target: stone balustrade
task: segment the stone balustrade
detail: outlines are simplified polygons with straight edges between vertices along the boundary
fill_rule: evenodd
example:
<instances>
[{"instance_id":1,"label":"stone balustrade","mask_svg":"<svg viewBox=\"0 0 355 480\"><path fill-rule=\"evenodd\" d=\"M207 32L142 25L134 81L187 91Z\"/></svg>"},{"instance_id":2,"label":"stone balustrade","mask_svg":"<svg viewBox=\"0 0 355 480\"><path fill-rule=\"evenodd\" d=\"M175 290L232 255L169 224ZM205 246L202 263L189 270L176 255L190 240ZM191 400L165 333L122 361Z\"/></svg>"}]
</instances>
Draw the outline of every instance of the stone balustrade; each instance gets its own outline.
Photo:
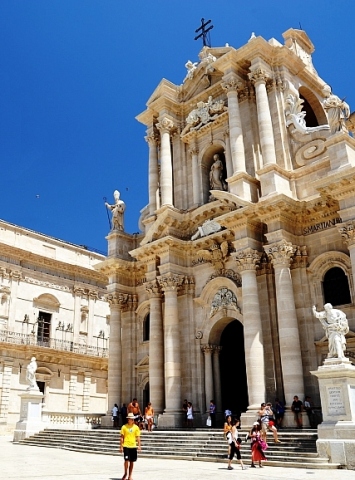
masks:
<instances>
[{"instance_id":1,"label":"stone balustrade","mask_svg":"<svg viewBox=\"0 0 355 480\"><path fill-rule=\"evenodd\" d=\"M53 428L67 430L65 429L76 430L89 430L95 428L101 427L101 419L105 414L96 413L74 412L56 412L42 411L42 421L46 428Z\"/></svg>"}]
</instances>

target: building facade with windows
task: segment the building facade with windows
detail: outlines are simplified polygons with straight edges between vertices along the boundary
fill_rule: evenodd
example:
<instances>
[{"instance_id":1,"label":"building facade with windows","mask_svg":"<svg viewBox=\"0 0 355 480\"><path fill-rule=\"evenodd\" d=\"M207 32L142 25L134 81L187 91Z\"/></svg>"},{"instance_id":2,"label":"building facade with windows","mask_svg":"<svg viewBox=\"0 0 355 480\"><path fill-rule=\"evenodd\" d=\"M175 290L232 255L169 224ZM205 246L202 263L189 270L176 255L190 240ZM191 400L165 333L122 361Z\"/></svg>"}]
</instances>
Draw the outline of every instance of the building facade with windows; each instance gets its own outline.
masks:
<instances>
[{"instance_id":1,"label":"building facade with windows","mask_svg":"<svg viewBox=\"0 0 355 480\"><path fill-rule=\"evenodd\" d=\"M329 351L322 324L312 314L313 304L320 310L327 301L346 313L350 327L345 354L354 362L355 346L354 274L355 266L355 141L353 136L355 121L346 103L334 94L312 64L313 44L304 31L291 29L283 33L284 43L254 36L242 47L203 48L196 63L188 62L186 77L180 86L163 79L149 98L146 110L136 118L147 127L146 141L149 147L149 204L142 210L140 235L130 235L118 229L112 229L108 236L108 258L95 267L109 278L108 295L111 312L111 322L108 388L109 402L127 402L135 395L141 403L150 400L159 416L159 425L174 426L182 423L181 407L184 397L192 401L197 419L203 418L211 399L215 400L219 412L227 408L243 413L245 421L253 420L261 402L279 397L290 407L294 394L303 400L306 394L319 403L318 381L310 373L320 365Z\"/></svg>"},{"instance_id":2,"label":"building facade with windows","mask_svg":"<svg viewBox=\"0 0 355 480\"><path fill-rule=\"evenodd\" d=\"M38 368L36 374L37 383L43 395L43 411L49 415L51 411L57 414L77 413L105 413L107 409L107 365L109 330L109 307L105 297L107 279L94 269L94 265L103 260L105 256L83 248L0 220L0 430L11 431L19 419L20 395L28 386L26 379L26 368L32 356L36 357Z\"/></svg>"}]
</instances>

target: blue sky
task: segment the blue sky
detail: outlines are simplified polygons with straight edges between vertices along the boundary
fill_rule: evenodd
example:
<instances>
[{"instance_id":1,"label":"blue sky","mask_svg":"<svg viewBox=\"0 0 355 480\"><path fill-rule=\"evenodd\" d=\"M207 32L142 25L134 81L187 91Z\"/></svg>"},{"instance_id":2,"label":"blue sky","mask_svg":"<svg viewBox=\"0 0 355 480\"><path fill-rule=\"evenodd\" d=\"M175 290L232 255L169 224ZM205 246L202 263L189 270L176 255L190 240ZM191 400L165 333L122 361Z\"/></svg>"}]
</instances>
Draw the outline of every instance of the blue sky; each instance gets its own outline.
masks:
<instances>
[{"instance_id":1,"label":"blue sky","mask_svg":"<svg viewBox=\"0 0 355 480\"><path fill-rule=\"evenodd\" d=\"M350 104L351 111L355 110L355 73L354 48L355 2L351 0L302 0L290 2L274 0L225 1L209 0L0 0L0 155L1 161L0 218L61 239L106 251L107 245L105 238L109 229L102 197L113 203L113 191L117 188L126 204L125 226L129 234L138 231L139 211L147 204L148 147L144 139L145 129L134 117L144 110L146 102L163 76L176 84L181 84L187 70L183 67L187 60L197 61L202 42L194 41L195 29L199 27L201 18L211 19L214 26L211 35L212 46L223 46L227 42L235 48L243 45L253 32L267 39L274 37L283 43L282 33L291 27L304 29L316 47L312 60L320 76L333 87L333 92Z\"/></svg>"}]
</instances>

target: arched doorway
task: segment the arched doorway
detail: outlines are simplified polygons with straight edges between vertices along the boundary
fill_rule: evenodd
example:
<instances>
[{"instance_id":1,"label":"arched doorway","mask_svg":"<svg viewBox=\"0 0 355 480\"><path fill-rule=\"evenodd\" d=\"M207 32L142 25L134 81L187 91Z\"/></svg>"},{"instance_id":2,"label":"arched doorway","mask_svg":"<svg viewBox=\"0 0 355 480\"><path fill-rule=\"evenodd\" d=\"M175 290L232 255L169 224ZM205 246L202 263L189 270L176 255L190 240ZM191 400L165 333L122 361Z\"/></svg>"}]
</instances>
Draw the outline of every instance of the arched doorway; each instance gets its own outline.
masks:
<instances>
[{"instance_id":1,"label":"arched doorway","mask_svg":"<svg viewBox=\"0 0 355 480\"><path fill-rule=\"evenodd\" d=\"M233 320L223 330L220 341L221 348L220 359L220 368L221 384L222 402L223 410L228 409L232 410L233 414L239 417L241 412L247 411L248 403L248 395L246 371L245 361L244 338L244 329L242 324L237 320Z\"/></svg>"}]
</instances>

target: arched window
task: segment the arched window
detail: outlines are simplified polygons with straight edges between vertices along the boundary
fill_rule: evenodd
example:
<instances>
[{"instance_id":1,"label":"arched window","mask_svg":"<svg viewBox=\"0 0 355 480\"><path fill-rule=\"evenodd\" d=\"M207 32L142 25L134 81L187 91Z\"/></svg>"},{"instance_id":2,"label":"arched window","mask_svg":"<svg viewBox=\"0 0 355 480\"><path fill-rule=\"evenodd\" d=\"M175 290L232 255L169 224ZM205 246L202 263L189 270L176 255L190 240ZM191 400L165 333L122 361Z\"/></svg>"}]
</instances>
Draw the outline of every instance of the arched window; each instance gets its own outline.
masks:
<instances>
[{"instance_id":1,"label":"arched window","mask_svg":"<svg viewBox=\"0 0 355 480\"><path fill-rule=\"evenodd\" d=\"M145 317L144 321L143 322L143 341L149 341L150 331L150 314L148 313Z\"/></svg>"},{"instance_id":2,"label":"arched window","mask_svg":"<svg viewBox=\"0 0 355 480\"><path fill-rule=\"evenodd\" d=\"M342 268L337 267L333 267L326 272L324 276L323 285L324 303L330 303L334 306L342 305L351 303L350 289L349 288L348 279Z\"/></svg>"}]
</instances>

